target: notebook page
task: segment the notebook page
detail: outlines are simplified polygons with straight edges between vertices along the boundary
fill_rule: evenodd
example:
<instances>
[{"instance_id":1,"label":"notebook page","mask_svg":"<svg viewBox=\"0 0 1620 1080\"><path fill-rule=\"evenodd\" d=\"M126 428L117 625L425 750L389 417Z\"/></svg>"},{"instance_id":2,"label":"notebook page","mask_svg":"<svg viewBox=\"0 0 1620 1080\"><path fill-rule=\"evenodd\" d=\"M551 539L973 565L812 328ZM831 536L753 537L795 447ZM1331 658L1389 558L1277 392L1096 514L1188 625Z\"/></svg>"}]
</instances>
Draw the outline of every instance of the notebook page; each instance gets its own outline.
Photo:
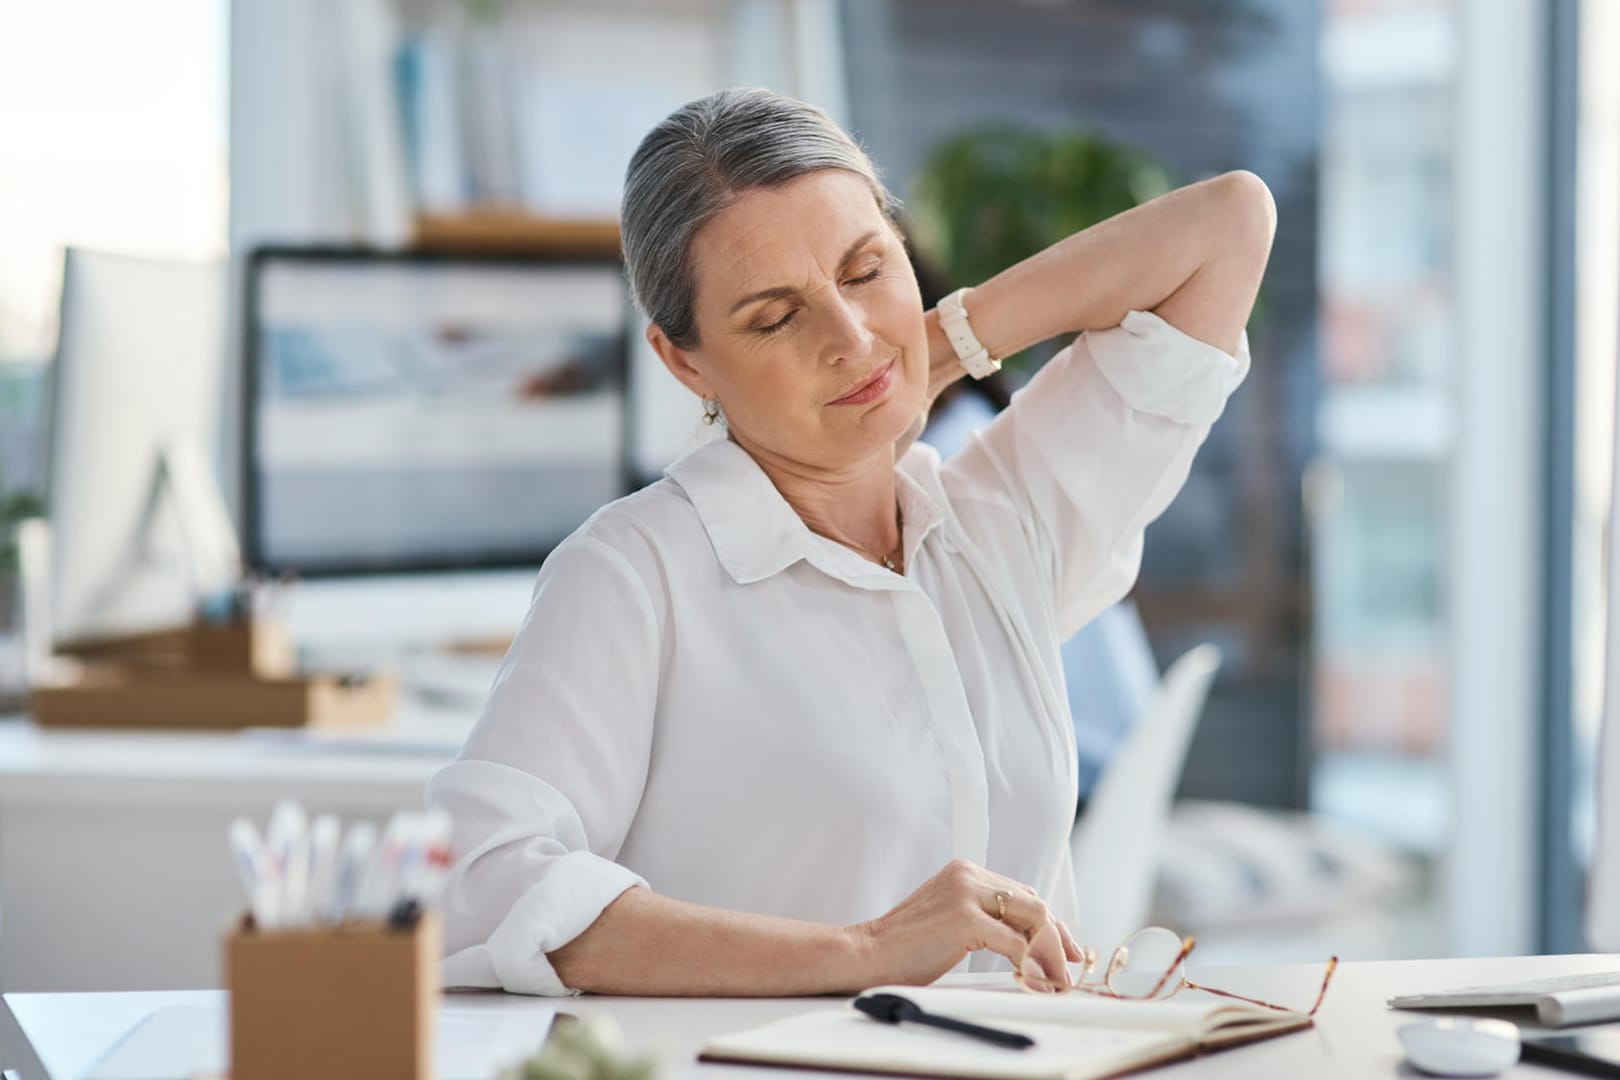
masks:
<instances>
[{"instance_id":1,"label":"notebook page","mask_svg":"<svg viewBox=\"0 0 1620 1080\"><path fill-rule=\"evenodd\" d=\"M1036 1041L1035 1047L1017 1051L918 1024L882 1024L850 1008L817 1010L711 1040L704 1048L703 1060L728 1060L886 1073L946 1077L983 1077L992 1080L1089 1080L1189 1055L1194 1045L1187 1037L1161 1029L1100 1028L1024 1021L998 1023L998 1027L1028 1035Z\"/></svg>"},{"instance_id":2,"label":"notebook page","mask_svg":"<svg viewBox=\"0 0 1620 1080\"><path fill-rule=\"evenodd\" d=\"M926 1011L983 1022L1022 1021L1118 1028L1171 1030L1190 1036L1217 1029L1225 1024L1250 1020L1276 1020L1278 1012L1236 1002L1182 999L1145 1002L1119 1000L1084 993L1032 994L1018 988L1008 980L1009 988L883 986L864 992L868 994L890 993L906 997Z\"/></svg>"}]
</instances>

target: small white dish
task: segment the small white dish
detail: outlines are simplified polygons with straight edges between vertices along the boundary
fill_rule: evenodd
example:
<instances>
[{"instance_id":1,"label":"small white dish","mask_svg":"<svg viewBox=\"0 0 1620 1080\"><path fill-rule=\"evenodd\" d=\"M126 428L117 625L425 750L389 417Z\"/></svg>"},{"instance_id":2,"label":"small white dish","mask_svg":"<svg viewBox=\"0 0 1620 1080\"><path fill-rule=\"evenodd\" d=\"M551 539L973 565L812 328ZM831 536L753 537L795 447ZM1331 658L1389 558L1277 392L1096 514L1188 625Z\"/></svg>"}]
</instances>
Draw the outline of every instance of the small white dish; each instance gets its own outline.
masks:
<instances>
[{"instance_id":1,"label":"small white dish","mask_svg":"<svg viewBox=\"0 0 1620 1080\"><path fill-rule=\"evenodd\" d=\"M1420 1071L1433 1075L1451 1077L1488 1077L1500 1074L1519 1060L1521 1047L1518 1027L1510 1022L1498 1019L1448 1018L1417 1021L1403 1026L1397 1031L1409 1062Z\"/></svg>"}]
</instances>

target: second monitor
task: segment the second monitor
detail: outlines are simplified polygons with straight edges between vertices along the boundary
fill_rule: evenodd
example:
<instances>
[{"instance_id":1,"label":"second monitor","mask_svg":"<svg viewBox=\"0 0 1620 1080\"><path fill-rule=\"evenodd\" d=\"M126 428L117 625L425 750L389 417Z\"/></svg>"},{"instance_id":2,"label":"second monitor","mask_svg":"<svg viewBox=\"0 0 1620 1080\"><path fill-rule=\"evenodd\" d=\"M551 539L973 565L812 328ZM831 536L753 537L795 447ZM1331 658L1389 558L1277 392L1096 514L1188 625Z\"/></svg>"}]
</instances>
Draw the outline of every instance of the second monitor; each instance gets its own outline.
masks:
<instances>
[{"instance_id":1,"label":"second monitor","mask_svg":"<svg viewBox=\"0 0 1620 1080\"><path fill-rule=\"evenodd\" d=\"M629 489L625 449L627 294L617 259L398 255L351 251L272 248L255 252L248 269L244 479L245 555L262 573L337 574L534 565L596 509Z\"/></svg>"}]
</instances>

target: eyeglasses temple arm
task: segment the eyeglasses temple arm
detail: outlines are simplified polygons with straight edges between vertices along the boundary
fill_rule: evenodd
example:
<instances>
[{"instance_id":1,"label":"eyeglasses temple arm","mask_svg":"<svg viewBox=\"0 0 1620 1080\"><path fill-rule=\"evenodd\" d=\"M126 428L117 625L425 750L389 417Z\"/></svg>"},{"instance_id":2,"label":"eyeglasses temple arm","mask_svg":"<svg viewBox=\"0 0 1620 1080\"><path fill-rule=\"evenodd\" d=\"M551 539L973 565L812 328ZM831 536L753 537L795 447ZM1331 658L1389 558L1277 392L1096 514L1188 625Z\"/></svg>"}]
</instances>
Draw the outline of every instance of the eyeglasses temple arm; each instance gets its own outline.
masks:
<instances>
[{"instance_id":1,"label":"eyeglasses temple arm","mask_svg":"<svg viewBox=\"0 0 1620 1080\"><path fill-rule=\"evenodd\" d=\"M1186 987L1214 995L1255 1005L1281 1012L1297 1013L1297 1010L1260 999L1253 998L1184 980ZM1334 973L1339 962L1337 957L1331 957L1328 963L1319 993L1311 1009L1305 1015L1312 1018L1318 1012L1324 1000Z\"/></svg>"}]
</instances>

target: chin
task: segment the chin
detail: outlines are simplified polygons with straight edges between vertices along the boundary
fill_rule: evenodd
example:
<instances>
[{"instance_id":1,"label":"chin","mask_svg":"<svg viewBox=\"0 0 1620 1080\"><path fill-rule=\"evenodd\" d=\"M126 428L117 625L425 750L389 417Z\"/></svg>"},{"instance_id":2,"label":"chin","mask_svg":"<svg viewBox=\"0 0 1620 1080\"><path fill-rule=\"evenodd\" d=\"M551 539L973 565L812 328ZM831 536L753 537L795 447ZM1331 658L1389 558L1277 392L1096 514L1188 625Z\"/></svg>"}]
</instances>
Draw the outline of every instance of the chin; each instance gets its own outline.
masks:
<instances>
[{"instance_id":1,"label":"chin","mask_svg":"<svg viewBox=\"0 0 1620 1080\"><path fill-rule=\"evenodd\" d=\"M923 409L923 394L891 394L888 398L859 417L836 437L834 446L829 448L840 458L856 459L893 444L902 437Z\"/></svg>"}]
</instances>

